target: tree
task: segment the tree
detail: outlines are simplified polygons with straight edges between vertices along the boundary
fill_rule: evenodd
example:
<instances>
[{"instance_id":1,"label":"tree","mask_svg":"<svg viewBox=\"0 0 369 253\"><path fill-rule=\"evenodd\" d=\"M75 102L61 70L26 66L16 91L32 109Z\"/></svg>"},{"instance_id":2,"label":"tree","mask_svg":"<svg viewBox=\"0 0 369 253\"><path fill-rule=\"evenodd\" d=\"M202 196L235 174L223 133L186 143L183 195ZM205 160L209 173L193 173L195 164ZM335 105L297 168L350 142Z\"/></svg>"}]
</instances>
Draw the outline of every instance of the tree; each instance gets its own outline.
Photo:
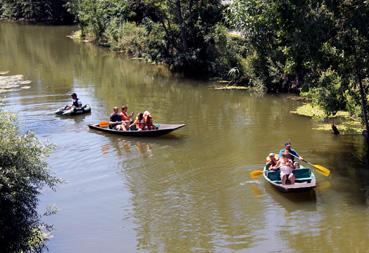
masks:
<instances>
[{"instance_id":1,"label":"tree","mask_svg":"<svg viewBox=\"0 0 369 253\"><path fill-rule=\"evenodd\" d=\"M360 94L361 113L362 119L366 128L366 132L369 133L369 126L367 112L367 95L368 86L364 84L369 77L369 29L368 25L369 19L369 3L366 1L358 1L349 0L345 1L340 1L330 7L334 15L336 23L335 22L336 35L333 41L334 45L339 52L340 58L339 63L336 67L339 72L354 85L350 88L353 89L358 85Z\"/></svg>"},{"instance_id":2,"label":"tree","mask_svg":"<svg viewBox=\"0 0 369 253\"><path fill-rule=\"evenodd\" d=\"M43 146L31 132L20 136L15 125L15 118L12 114L0 112L0 208L0 243L2 252L27 252L31 251L40 252L44 244L45 238L42 228L43 224L36 210L38 201L37 198L43 186L48 186L53 188L58 181L55 177L51 176L43 156L49 151L49 147Z\"/></svg>"},{"instance_id":3,"label":"tree","mask_svg":"<svg viewBox=\"0 0 369 253\"><path fill-rule=\"evenodd\" d=\"M42 1L38 0L0 0L0 17L8 19L23 20L31 22L58 23L69 24L73 22L73 18L67 11L65 7L67 0L46 0Z\"/></svg>"}]
</instances>

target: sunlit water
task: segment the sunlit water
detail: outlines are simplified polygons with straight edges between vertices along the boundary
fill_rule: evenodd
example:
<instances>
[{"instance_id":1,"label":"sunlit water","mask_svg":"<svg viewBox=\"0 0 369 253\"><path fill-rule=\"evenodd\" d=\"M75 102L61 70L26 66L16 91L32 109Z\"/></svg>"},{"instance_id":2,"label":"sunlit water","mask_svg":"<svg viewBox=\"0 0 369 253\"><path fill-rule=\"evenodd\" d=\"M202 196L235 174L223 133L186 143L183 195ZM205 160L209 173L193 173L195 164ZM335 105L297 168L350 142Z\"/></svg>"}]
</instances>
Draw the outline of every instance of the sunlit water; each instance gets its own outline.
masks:
<instances>
[{"instance_id":1,"label":"sunlit water","mask_svg":"<svg viewBox=\"0 0 369 253\"><path fill-rule=\"evenodd\" d=\"M368 252L369 224L368 171L363 138L359 136L337 136L312 130L313 122L306 118L288 114L299 103L282 96L251 96L243 92L226 92L213 90L208 83L180 80L167 77L164 69L125 58L88 44L78 44L67 38L73 27L53 27L0 24L0 71L8 70L13 74L24 74L26 79L33 81L30 89L6 94L3 110L17 113L21 132L31 130L45 142L57 145L48 160L54 174L66 180L54 192L46 189L40 199L40 212L53 203L60 209L56 215L43 218L47 222L54 225L53 237L47 244L50 252L321 252ZM261 169L267 153L278 150L286 140L291 140L294 146L307 160L331 168L332 174L328 179L317 173L318 186L315 191L302 194L284 194L277 192L261 178L255 180L248 177L252 169ZM128 138L98 133L88 129L87 124L106 119L113 106L127 104L132 111L150 110L156 122L169 123L187 123L186 127L167 136L151 139ZM77 92L83 102L92 105L92 114L71 118L62 118L54 115L53 111L70 102L70 92Z\"/></svg>"}]
</instances>

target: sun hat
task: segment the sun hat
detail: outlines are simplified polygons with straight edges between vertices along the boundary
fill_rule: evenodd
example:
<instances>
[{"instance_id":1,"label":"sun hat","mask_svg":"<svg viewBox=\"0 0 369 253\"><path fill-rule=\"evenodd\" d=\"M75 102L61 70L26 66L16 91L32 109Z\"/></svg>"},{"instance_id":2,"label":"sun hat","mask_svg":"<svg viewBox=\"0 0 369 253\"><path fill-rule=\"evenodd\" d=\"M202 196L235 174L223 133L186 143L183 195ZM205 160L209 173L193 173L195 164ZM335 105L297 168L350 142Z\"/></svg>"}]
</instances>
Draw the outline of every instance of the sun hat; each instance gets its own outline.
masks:
<instances>
[{"instance_id":1,"label":"sun hat","mask_svg":"<svg viewBox=\"0 0 369 253\"><path fill-rule=\"evenodd\" d=\"M272 152L270 153L269 153L268 157L274 157L275 155L276 154Z\"/></svg>"}]
</instances>

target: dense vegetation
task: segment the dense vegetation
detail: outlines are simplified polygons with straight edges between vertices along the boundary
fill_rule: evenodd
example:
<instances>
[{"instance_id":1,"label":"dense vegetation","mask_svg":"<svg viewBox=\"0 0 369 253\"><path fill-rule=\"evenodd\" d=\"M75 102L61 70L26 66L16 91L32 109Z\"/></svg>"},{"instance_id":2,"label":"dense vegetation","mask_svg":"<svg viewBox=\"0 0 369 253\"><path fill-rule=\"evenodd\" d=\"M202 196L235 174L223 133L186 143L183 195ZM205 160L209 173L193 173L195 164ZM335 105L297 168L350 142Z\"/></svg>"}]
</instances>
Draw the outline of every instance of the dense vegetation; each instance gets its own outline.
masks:
<instances>
[{"instance_id":1,"label":"dense vegetation","mask_svg":"<svg viewBox=\"0 0 369 253\"><path fill-rule=\"evenodd\" d=\"M197 1L191 0L165 0L161 1L147 0L136 1L132 0L125 1L115 0L89 1L75 1L71 0L68 5L71 12L76 16L77 22L81 26L82 36L89 37L101 45L108 46L115 50L122 51L134 57L141 57L157 63L165 63L175 72L180 72L188 76L225 76L230 68L238 64L237 55L228 44L232 43L226 38L226 30L222 23L224 8L220 0Z\"/></svg>"},{"instance_id":2,"label":"dense vegetation","mask_svg":"<svg viewBox=\"0 0 369 253\"><path fill-rule=\"evenodd\" d=\"M51 1L19 0L15 1L0 0L2 17L33 19L38 20L51 20L68 11L75 19L81 30L81 36L98 44L129 55L158 63L164 63L174 72L178 72L190 77L220 77L238 84L257 87L268 92L297 92L312 99L313 103L323 108L327 115L333 115L339 110L347 110L353 115L366 121L368 81L369 25L369 5L367 1L307 0L300 1L254 0L235 0L229 5L225 5L219 0L196 1L192 0L98 0L65 0ZM241 31L241 36L230 35L229 30Z\"/></svg>"},{"instance_id":3,"label":"dense vegetation","mask_svg":"<svg viewBox=\"0 0 369 253\"><path fill-rule=\"evenodd\" d=\"M2 252L40 252L43 247L45 239L45 233L50 228L42 223L36 209L37 205L37 197L40 192L41 188L45 185L52 187L56 184L58 180L50 175L45 162L43 158L48 149L39 142L31 132L20 136L15 125L15 119L13 115L6 113L0 112L0 218L0 243Z\"/></svg>"},{"instance_id":4,"label":"dense vegetation","mask_svg":"<svg viewBox=\"0 0 369 253\"><path fill-rule=\"evenodd\" d=\"M296 88L303 90L303 94L313 99L314 103L320 106L326 111L327 115L334 114L340 109L348 110L352 115L361 116L368 129L366 112L367 108L368 75L369 31L369 3L362 1L347 0L343 1L325 0L284 1L268 0L236 0L231 7L231 20L236 28L242 31L246 38L245 42L250 49L249 60L253 69L249 75L262 82L268 91Z\"/></svg>"},{"instance_id":5,"label":"dense vegetation","mask_svg":"<svg viewBox=\"0 0 369 253\"><path fill-rule=\"evenodd\" d=\"M69 24L74 21L73 16L69 13L68 13L66 7L65 9L66 0L5 0L0 0L0 18L4 19L17 20L21 20L29 22L38 22L54 24Z\"/></svg>"}]
</instances>

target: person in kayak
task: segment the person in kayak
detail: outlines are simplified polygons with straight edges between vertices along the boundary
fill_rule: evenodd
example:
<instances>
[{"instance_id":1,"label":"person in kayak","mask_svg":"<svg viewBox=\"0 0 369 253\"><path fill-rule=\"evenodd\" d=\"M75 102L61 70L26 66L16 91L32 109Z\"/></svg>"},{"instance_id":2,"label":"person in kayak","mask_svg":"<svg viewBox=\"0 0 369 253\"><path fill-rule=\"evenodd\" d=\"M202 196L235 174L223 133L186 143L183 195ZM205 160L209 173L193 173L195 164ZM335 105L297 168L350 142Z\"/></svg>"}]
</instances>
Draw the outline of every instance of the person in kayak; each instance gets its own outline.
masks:
<instances>
[{"instance_id":1,"label":"person in kayak","mask_svg":"<svg viewBox=\"0 0 369 253\"><path fill-rule=\"evenodd\" d=\"M138 131L142 131L145 127L145 124L143 114L141 111L137 116L135 120L129 127L130 128L136 127L134 128Z\"/></svg>"},{"instance_id":2,"label":"person in kayak","mask_svg":"<svg viewBox=\"0 0 369 253\"><path fill-rule=\"evenodd\" d=\"M284 153L283 153L281 157L281 159L279 159L275 167L280 169L280 176L282 184L283 185L285 185L288 179L291 184L294 184L295 182L295 177L293 173L293 171L295 168L292 160L288 158L288 151Z\"/></svg>"},{"instance_id":3,"label":"person in kayak","mask_svg":"<svg viewBox=\"0 0 369 253\"><path fill-rule=\"evenodd\" d=\"M121 107L121 114L120 112L122 124L121 125L117 125L117 130L127 131L130 125L132 120L131 120L134 114L134 112L132 112L129 116L128 113L128 107L129 106L125 105Z\"/></svg>"},{"instance_id":4,"label":"person in kayak","mask_svg":"<svg viewBox=\"0 0 369 253\"><path fill-rule=\"evenodd\" d=\"M145 111L143 115L144 120L145 124L145 129L148 130L155 130L156 128L157 127L153 124L153 120L151 115L150 112L146 111Z\"/></svg>"},{"instance_id":5,"label":"person in kayak","mask_svg":"<svg viewBox=\"0 0 369 253\"><path fill-rule=\"evenodd\" d=\"M72 105L69 106L68 104L65 108L65 110L80 108L82 107L82 103L79 99L76 93L72 93L71 95L72 99Z\"/></svg>"},{"instance_id":6,"label":"person in kayak","mask_svg":"<svg viewBox=\"0 0 369 253\"><path fill-rule=\"evenodd\" d=\"M277 164L278 160L278 156L274 153L269 153L269 154L266 158L266 165L268 170L272 170L279 169L275 167Z\"/></svg>"},{"instance_id":7,"label":"person in kayak","mask_svg":"<svg viewBox=\"0 0 369 253\"><path fill-rule=\"evenodd\" d=\"M299 160L303 160L303 157L298 154L296 150L294 150L291 146L291 142L286 142L284 146L286 147L284 148L279 151L279 156L278 154L279 159L281 158L283 154L287 154L288 159L292 160L294 163L294 167L297 168L299 168L299 164L298 162L294 162L294 159L296 156Z\"/></svg>"},{"instance_id":8,"label":"person in kayak","mask_svg":"<svg viewBox=\"0 0 369 253\"><path fill-rule=\"evenodd\" d=\"M118 111L118 107L114 107L113 110L112 114L110 116L109 128L114 128L116 129L118 125L120 125L122 122L122 117L120 113Z\"/></svg>"}]
</instances>

